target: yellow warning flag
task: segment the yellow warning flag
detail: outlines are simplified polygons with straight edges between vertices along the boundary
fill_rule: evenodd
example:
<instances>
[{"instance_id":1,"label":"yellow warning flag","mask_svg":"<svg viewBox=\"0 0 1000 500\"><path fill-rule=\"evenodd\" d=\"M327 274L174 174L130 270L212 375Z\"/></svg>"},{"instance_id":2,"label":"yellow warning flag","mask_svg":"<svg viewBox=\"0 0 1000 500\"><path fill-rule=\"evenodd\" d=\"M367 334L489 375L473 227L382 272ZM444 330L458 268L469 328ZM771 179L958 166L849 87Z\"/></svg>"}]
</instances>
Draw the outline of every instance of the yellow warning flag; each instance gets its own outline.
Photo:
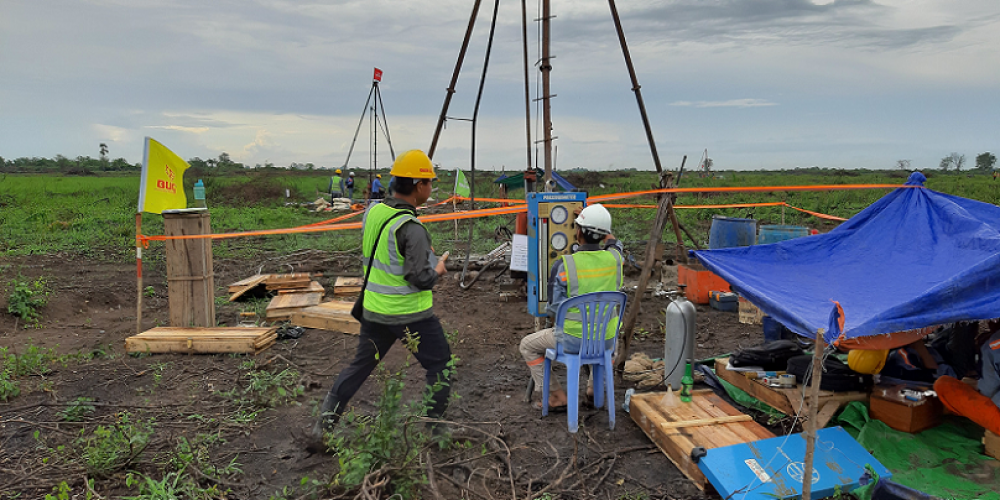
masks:
<instances>
[{"instance_id":1,"label":"yellow warning flag","mask_svg":"<svg viewBox=\"0 0 1000 500\"><path fill-rule=\"evenodd\" d=\"M152 138L146 136L138 206L138 212L161 213L166 210L187 208L187 201L183 186L183 176L189 164L167 148Z\"/></svg>"}]
</instances>

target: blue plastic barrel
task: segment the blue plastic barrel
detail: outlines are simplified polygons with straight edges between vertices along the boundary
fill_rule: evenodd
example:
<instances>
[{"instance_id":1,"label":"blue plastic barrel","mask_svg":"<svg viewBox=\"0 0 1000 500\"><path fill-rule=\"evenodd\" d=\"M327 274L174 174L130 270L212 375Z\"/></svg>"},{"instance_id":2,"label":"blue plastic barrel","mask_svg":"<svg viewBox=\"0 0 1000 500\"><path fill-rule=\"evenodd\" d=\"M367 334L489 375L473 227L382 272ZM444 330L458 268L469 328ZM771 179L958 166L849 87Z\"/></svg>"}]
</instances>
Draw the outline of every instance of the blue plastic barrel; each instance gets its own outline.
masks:
<instances>
[{"instance_id":1,"label":"blue plastic barrel","mask_svg":"<svg viewBox=\"0 0 1000 500\"><path fill-rule=\"evenodd\" d=\"M756 234L757 222L755 219L733 218L718 216L713 216L710 232L709 241L709 249L715 249L750 246L756 244Z\"/></svg>"},{"instance_id":2,"label":"blue plastic barrel","mask_svg":"<svg viewBox=\"0 0 1000 500\"><path fill-rule=\"evenodd\" d=\"M765 225L760 228L758 240L758 244L769 244L809 235L809 229L803 226L785 225Z\"/></svg>"}]
</instances>

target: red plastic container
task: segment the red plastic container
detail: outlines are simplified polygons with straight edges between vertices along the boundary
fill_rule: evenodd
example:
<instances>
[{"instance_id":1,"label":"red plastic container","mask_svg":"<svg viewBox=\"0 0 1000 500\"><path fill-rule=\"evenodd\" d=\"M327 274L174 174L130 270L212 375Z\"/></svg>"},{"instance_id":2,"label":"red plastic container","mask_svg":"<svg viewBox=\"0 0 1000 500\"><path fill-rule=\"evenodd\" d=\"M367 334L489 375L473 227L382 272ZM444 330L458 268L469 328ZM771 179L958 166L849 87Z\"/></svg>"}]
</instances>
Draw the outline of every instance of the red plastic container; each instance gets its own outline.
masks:
<instances>
[{"instance_id":1,"label":"red plastic container","mask_svg":"<svg viewBox=\"0 0 1000 500\"><path fill-rule=\"evenodd\" d=\"M724 280L702 266L697 264L693 265L682 265L678 265L678 284L687 286L685 290L685 295L688 300L697 304L709 304L709 293L712 291L730 291L730 285Z\"/></svg>"}]
</instances>

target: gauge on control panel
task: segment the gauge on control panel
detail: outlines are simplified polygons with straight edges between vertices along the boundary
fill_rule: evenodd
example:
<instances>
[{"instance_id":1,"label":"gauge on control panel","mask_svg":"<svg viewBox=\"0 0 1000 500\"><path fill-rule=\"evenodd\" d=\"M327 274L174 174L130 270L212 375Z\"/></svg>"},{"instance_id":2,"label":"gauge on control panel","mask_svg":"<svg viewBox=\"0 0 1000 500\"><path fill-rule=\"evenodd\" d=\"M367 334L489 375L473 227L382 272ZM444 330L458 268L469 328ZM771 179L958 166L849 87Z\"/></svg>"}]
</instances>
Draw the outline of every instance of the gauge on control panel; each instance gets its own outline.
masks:
<instances>
[{"instance_id":1,"label":"gauge on control panel","mask_svg":"<svg viewBox=\"0 0 1000 500\"><path fill-rule=\"evenodd\" d=\"M552 208L550 215L551 221L556 224L563 224L567 221L568 217L568 209L564 206L556 206Z\"/></svg>"},{"instance_id":2,"label":"gauge on control panel","mask_svg":"<svg viewBox=\"0 0 1000 500\"><path fill-rule=\"evenodd\" d=\"M568 243L568 238L564 233L558 232L553 235L551 239L551 244L553 249L557 251L562 251L567 247ZM553 210L553 214L555 213Z\"/></svg>"}]
</instances>

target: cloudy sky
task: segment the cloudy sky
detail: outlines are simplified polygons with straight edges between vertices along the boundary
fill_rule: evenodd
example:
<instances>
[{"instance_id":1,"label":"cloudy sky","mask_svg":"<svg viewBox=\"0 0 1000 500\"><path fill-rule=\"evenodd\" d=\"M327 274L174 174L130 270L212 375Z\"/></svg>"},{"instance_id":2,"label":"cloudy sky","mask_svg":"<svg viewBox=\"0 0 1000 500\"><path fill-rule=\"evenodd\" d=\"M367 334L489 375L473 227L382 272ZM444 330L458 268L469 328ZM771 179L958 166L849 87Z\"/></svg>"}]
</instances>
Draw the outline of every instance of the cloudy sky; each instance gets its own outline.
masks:
<instances>
[{"instance_id":1,"label":"cloudy sky","mask_svg":"<svg viewBox=\"0 0 1000 500\"><path fill-rule=\"evenodd\" d=\"M309 162L329 168L343 165L368 94L374 65L386 72L380 87L394 150L428 149L474 0L2 0L0 10L0 157L98 155L98 143L108 143L111 156L141 161L143 136L154 136L184 158L214 158L224 151L243 164ZM993 0L617 0L663 165L676 168L684 154L695 164L705 149L721 169L793 168L799 166L890 168L900 159L910 159L917 168L933 167L952 150L972 158L983 151L1000 151L1000 2ZM598 0L552 0L553 120L558 147L557 168L653 168L639 115L606 1ZM503 0L480 114L477 164L478 168L523 168L526 162L519 1ZM494 2L484 1L449 116L471 118ZM444 166L469 168L470 123L449 121L434 159ZM367 169L371 155L368 120L364 122L350 165ZM536 23L530 22L530 59L538 58ZM391 161L383 138L377 150L380 165ZM539 18L537 0L528 2L529 19ZM531 89L535 98L537 71L533 66Z\"/></svg>"}]
</instances>

